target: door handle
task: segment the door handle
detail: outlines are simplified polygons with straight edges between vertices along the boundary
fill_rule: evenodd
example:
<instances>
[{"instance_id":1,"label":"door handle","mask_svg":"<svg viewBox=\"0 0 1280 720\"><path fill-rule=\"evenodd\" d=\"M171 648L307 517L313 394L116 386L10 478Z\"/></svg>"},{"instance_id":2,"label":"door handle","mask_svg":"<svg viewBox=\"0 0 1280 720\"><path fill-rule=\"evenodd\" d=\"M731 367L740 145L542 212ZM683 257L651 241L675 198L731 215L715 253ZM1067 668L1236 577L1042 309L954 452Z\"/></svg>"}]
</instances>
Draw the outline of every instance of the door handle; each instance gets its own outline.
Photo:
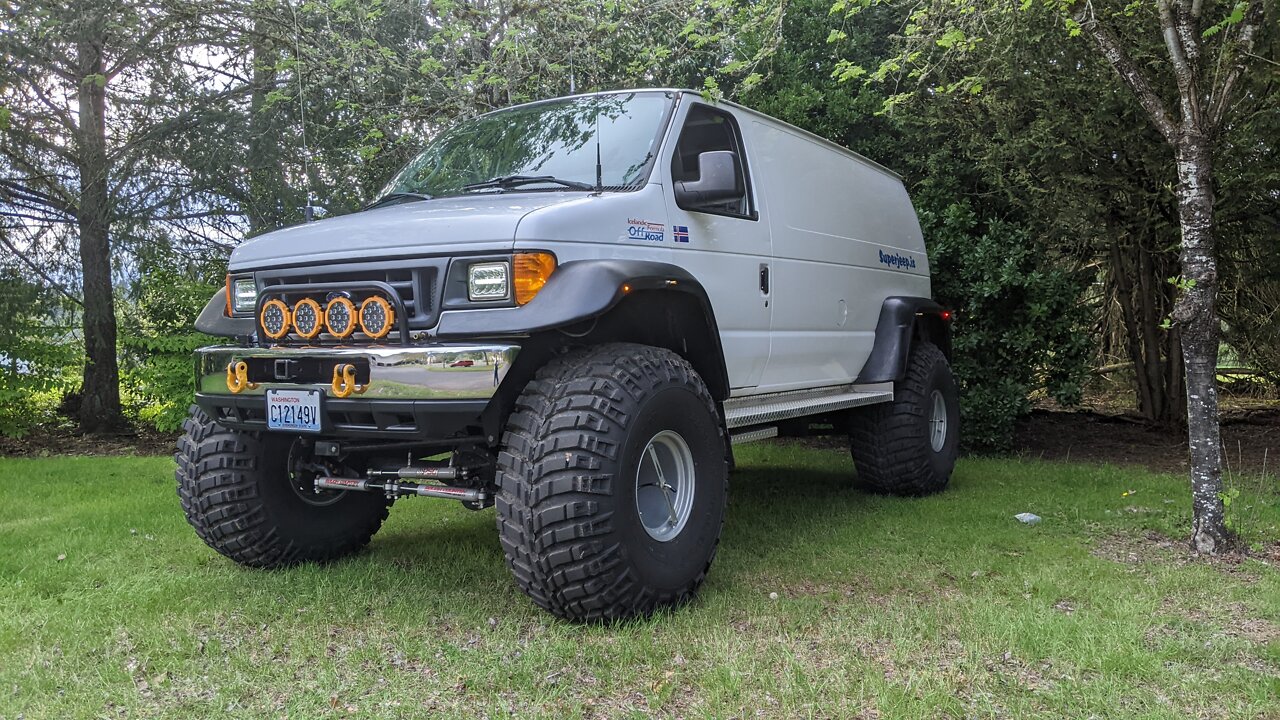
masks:
<instances>
[{"instance_id":1,"label":"door handle","mask_svg":"<svg viewBox=\"0 0 1280 720\"><path fill-rule=\"evenodd\" d=\"M761 263L759 271L759 283L762 294L768 295L770 291L769 265Z\"/></svg>"}]
</instances>

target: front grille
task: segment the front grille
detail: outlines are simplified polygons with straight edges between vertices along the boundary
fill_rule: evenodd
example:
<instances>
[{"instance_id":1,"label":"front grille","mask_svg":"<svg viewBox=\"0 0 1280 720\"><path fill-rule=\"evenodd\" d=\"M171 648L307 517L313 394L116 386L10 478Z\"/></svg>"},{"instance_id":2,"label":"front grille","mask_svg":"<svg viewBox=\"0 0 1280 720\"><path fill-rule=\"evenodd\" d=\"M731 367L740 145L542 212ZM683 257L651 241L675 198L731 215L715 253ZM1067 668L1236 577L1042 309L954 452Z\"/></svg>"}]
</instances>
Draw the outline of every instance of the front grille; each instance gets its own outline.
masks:
<instances>
[{"instance_id":1,"label":"front grille","mask_svg":"<svg viewBox=\"0 0 1280 720\"><path fill-rule=\"evenodd\" d=\"M402 305L409 330L426 330L435 326L439 316L441 284L447 265L447 258L380 262L348 263L262 271L257 273L259 290L264 299L280 298L291 307L303 297L314 298L323 310L330 294L339 290L344 285L351 285L350 298L357 307L370 295L387 295L382 291L373 289L368 283L379 283L389 287ZM353 334L340 340L326 331L309 341L292 333L273 342L277 344L355 344L372 341L357 327ZM335 289L309 291L305 288L285 293L273 292L272 287L310 285L339 286ZM396 343L405 341L400 335L398 318L390 334L377 342Z\"/></svg>"}]
</instances>

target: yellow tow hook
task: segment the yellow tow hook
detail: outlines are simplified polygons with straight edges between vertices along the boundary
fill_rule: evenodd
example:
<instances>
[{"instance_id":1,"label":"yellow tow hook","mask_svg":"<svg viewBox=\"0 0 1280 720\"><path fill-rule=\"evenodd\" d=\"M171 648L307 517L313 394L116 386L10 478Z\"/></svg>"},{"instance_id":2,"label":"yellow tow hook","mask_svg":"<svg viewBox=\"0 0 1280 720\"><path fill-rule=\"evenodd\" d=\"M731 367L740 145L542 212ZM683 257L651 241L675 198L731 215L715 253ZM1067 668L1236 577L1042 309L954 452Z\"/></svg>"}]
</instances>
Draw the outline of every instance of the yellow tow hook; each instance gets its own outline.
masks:
<instances>
[{"instance_id":1,"label":"yellow tow hook","mask_svg":"<svg viewBox=\"0 0 1280 720\"><path fill-rule=\"evenodd\" d=\"M333 366L333 377L331 385L332 394L339 398L346 398L353 394L362 394L368 389L367 385L362 386L356 384L356 369L354 365L348 364L342 364Z\"/></svg>"},{"instance_id":2,"label":"yellow tow hook","mask_svg":"<svg viewBox=\"0 0 1280 720\"><path fill-rule=\"evenodd\" d=\"M229 363L226 369L226 383L229 390L233 393L239 394L246 389L256 389L258 384L249 381L246 362L244 360Z\"/></svg>"}]
</instances>

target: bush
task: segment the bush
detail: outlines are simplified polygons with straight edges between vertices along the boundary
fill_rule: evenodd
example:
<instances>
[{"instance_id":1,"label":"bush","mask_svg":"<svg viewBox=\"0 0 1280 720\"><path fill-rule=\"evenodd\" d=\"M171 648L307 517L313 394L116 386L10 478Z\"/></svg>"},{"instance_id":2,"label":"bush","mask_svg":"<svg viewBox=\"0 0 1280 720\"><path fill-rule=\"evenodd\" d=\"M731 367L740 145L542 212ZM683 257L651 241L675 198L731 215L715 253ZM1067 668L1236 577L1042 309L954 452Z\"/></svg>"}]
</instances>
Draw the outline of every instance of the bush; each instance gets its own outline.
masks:
<instances>
[{"instance_id":1,"label":"bush","mask_svg":"<svg viewBox=\"0 0 1280 720\"><path fill-rule=\"evenodd\" d=\"M179 429L194 398L193 351L200 346L217 343L221 340L192 330L194 321L210 297L221 285L221 277L173 263L169 257L142 263L140 275L122 305L120 343L122 358L122 399L130 416L136 421L166 432Z\"/></svg>"},{"instance_id":2,"label":"bush","mask_svg":"<svg viewBox=\"0 0 1280 720\"><path fill-rule=\"evenodd\" d=\"M937 211L923 207L918 214L930 249L934 296L947 307L955 308L953 365L960 386L963 435L966 450L981 453L1005 451L1011 447L1017 419L1029 411L1031 394L1041 388L1062 405L1077 405L1088 370L1088 313L1080 301L1088 282L1087 276L1045 255L1024 228L998 219L982 223L967 202L954 202Z\"/></svg>"},{"instance_id":3,"label":"bush","mask_svg":"<svg viewBox=\"0 0 1280 720\"><path fill-rule=\"evenodd\" d=\"M28 281L24 272L14 268L0 267L0 408L0 436L23 437L38 425L56 421L59 404L64 394L79 386L83 361L83 352L74 305L46 287Z\"/></svg>"}]
</instances>

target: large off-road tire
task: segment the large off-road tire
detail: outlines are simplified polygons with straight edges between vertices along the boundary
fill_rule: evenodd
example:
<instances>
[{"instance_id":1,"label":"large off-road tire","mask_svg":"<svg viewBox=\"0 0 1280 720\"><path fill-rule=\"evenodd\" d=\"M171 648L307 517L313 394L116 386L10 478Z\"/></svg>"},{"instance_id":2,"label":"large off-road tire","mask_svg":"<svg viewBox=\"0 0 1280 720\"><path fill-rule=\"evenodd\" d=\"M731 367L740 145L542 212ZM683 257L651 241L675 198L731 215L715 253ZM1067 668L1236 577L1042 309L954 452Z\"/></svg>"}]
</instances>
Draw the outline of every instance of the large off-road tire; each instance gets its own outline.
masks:
<instances>
[{"instance_id":1,"label":"large off-road tire","mask_svg":"<svg viewBox=\"0 0 1280 720\"><path fill-rule=\"evenodd\" d=\"M351 553L366 545L388 515L388 501L377 493L345 492L308 496L304 480L295 481L290 475L290 459L297 438L286 435L230 430L217 425L202 409L192 406L175 454L178 495L189 522L207 545L242 565L263 568L279 567L303 562L332 560Z\"/></svg>"},{"instance_id":2,"label":"large off-road tire","mask_svg":"<svg viewBox=\"0 0 1280 720\"><path fill-rule=\"evenodd\" d=\"M507 562L519 586L539 605L563 618L578 621L608 620L648 614L658 607L678 604L690 598L704 579L715 555L725 512L727 489L727 443L716 407L701 378L688 362L668 350L629 344L610 344L581 350L548 363L523 391L507 424L498 463L497 525Z\"/></svg>"},{"instance_id":3,"label":"large off-road tire","mask_svg":"<svg viewBox=\"0 0 1280 720\"><path fill-rule=\"evenodd\" d=\"M919 496L941 491L948 483L958 455L959 427L959 409L956 387L948 361L938 346L919 339L913 344L904 378L894 384L894 401L857 409L852 414L850 426L850 444L859 484L872 491L900 495Z\"/></svg>"}]
</instances>

